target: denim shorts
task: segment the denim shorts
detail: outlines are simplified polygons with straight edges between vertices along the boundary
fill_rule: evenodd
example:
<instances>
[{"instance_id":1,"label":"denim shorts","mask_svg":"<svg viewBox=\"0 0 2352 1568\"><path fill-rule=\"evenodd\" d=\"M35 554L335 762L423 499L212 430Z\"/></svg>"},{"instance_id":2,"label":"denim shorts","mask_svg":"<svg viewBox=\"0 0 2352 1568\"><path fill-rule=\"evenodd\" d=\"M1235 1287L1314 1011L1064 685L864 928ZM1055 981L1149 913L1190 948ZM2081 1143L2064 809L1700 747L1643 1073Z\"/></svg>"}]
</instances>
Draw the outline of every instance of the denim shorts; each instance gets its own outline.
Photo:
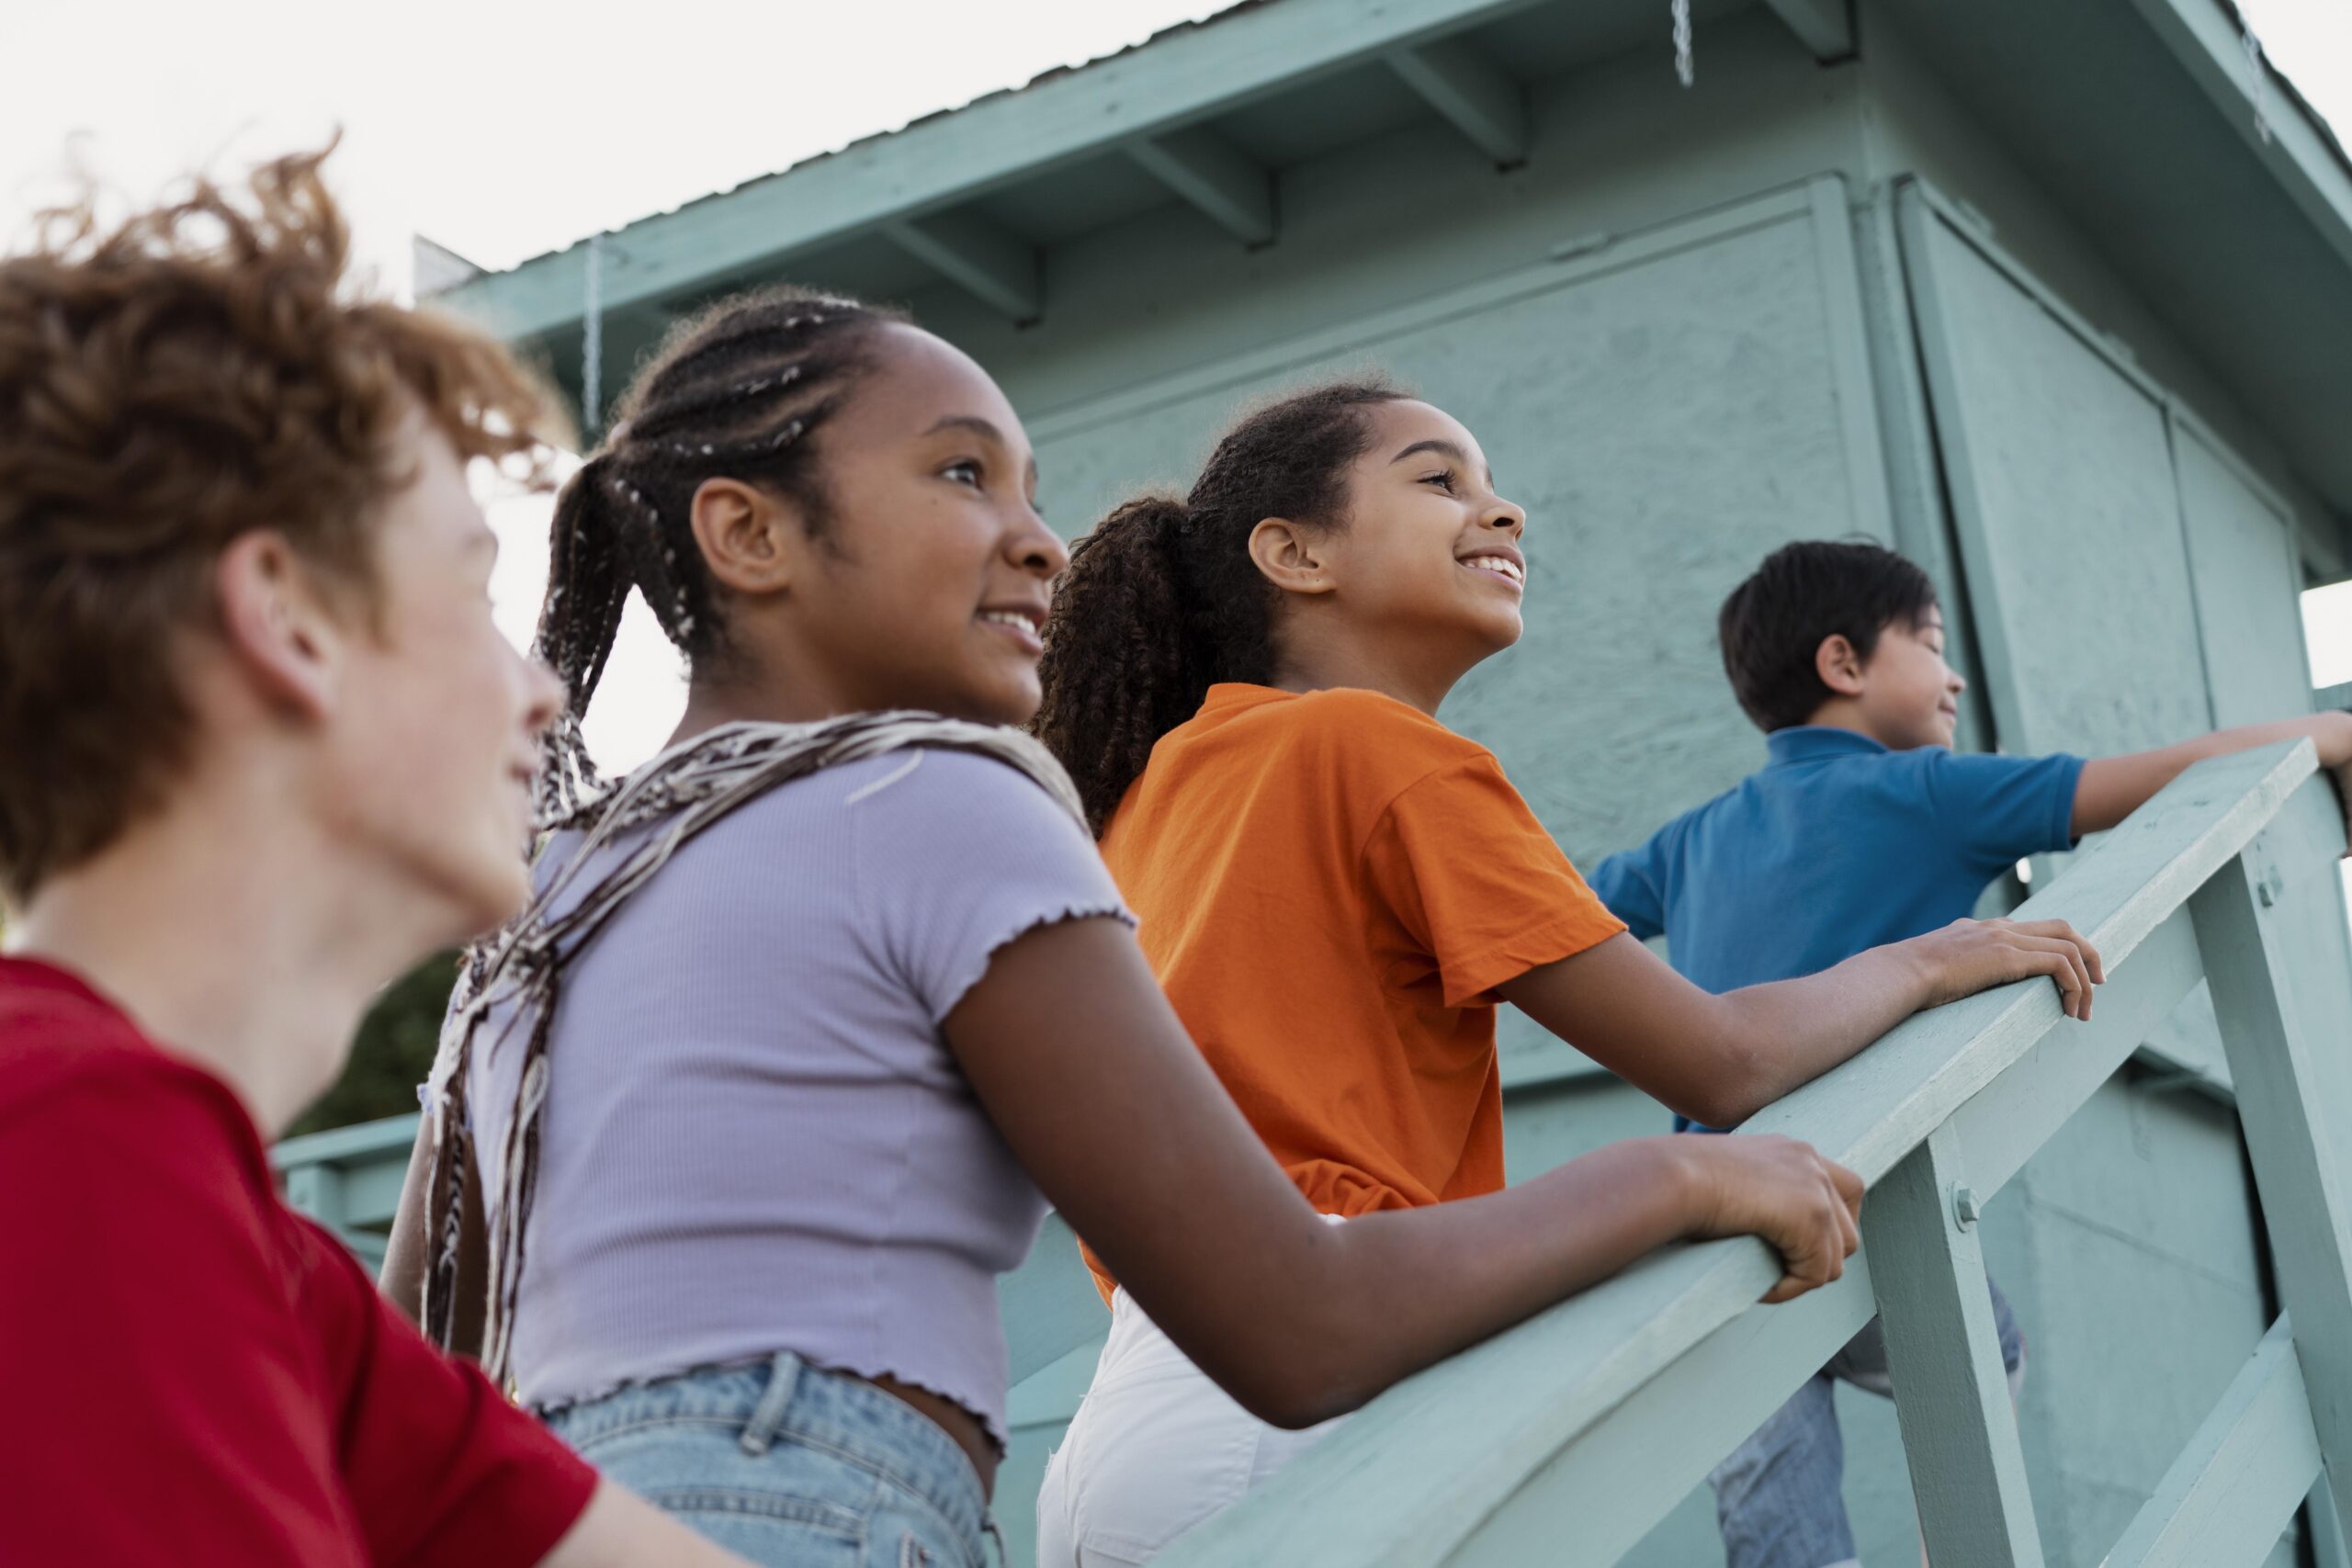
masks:
<instances>
[{"instance_id":1,"label":"denim shorts","mask_svg":"<svg viewBox=\"0 0 2352 1568\"><path fill-rule=\"evenodd\" d=\"M936 1424L871 1382L809 1365L788 1351L765 1364L701 1370L628 1388L548 1414L548 1426L605 1474L651 1501L711 1540L767 1568L986 1568L984 1536L993 1530L978 1475L963 1450Z\"/></svg>"}]
</instances>

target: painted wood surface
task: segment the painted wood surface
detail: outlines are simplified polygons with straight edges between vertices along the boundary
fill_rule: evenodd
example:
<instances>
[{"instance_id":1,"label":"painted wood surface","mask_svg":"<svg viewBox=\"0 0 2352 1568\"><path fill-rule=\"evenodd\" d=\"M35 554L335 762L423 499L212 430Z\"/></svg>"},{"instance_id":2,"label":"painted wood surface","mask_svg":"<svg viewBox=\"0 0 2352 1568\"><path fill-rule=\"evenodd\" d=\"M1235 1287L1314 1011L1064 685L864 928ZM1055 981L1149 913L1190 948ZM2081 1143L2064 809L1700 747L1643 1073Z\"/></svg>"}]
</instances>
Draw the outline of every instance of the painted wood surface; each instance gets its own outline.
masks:
<instances>
[{"instance_id":1,"label":"painted wood surface","mask_svg":"<svg viewBox=\"0 0 2352 1568\"><path fill-rule=\"evenodd\" d=\"M1402 1565L1451 1562L1553 1458L1629 1402L1638 1390L1747 1311L1778 1276L1778 1262L1752 1238L1671 1249L1389 1392L1245 1504L1185 1539L1167 1564ZM2054 987L2040 983L2009 987L1919 1015L1860 1056L1768 1110L1745 1130L1800 1135L1876 1182L2000 1075L2028 1061L2031 1044L2061 1021ZM2035 913L2063 914L2091 936L2119 972L2194 890L2239 853L2316 764L2308 741L2209 761L2189 771L2036 900ZM1556 1561L1598 1562L1569 1543ZM1759 1379L1792 1369L1758 1366Z\"/></svg>"},{"instance_id":2,"label":"painted wood surface","mask_svg":"<svg viewBox=\"0 0 2352 1568\"><path fill-rule=\"evenodd\" d=\"M1981 1213L1955 1128L1948 1122L1900 1161L1871 1190L1861 1220L1905 1450L1928 1559L1982 1568L2040 1568L2043 1557L1976 1228Z\"/></svg>"},{"instance_id":3,"label":"painted wood surface","mask_svg":"<svg viewBox=\"0 0 2352 1568\"><path fill-rule=\"evenodd\" d=\"M2338 1515L2352 1517L2352 1199L2340 1161L2340 1117L2330 1115L2308 1043L2287 1009L2283 953L2272 931L2277 897L2246 858L2228 864L2191 899L2191 907L2231 1061L2282 1301L2296 1327L2298 1356L2312 1395L2312 1414Z\"/></svg>"},{"instance_id":4,"label":"painted wood surface","mask_svg":"<svg viewBox=\"0 0 2352 1568\"><path fill-rule=\"evenodd\" d=\"M2238 1568L2261 1563L2318 1474L2321 1461L2307 1393L2288 1317L2279 1318L2104 1562L2103 1568Z\"/></svg>"},{"instance_id":5,"label":"painted wood surface","mask_svg":"<svg viewBox=\"0 0 2352 1568\"><path fill-rule=\"evenodd\" d=\"M2133 750L2182 739L2211 726L2164 404L2097 343L2029 291L1915 186L1905 197L1902 220L1932 400L1952 492L1954 522L1973 590L1981 654L2001 746L2015 752Z\"/></svg>"},{"instance_id":6,"label":"painted wood surface","mask_svg":"<svg viewBox=\"0 0 2352 1568\"><path fill-rule=\"evenodd\" d=\"M607 308L620 309L695 290L864 231L960 206L1022 178L1033 178L1143 138L1170 132L1304 78L1333 73L1529 7L1534 0L1286 0L1164 38L1148 52L1108 59L1013 95L997 95L882 141L865 141L778 177L741 186L720 203L702 203L632 224L605 257L603 294ZM484 276L443 297L446 302L518 337L531 337L579 320L583 280L582 247L575 247L508 273Z\"/></svg>"}]
</instances>

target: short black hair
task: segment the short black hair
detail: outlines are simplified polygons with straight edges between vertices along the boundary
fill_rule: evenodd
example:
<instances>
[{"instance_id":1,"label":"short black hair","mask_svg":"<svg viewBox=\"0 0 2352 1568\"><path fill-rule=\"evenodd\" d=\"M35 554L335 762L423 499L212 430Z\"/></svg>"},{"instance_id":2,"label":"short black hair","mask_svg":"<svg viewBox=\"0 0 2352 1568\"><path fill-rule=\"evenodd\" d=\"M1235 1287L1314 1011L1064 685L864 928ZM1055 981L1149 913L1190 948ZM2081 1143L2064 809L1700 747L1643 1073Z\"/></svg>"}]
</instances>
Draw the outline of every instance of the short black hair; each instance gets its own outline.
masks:
<instances>
[{"instance_id":1,"label":"short black hair","mask_svg":"<svg viewBox=\"0 0 2352 1568\"><path fill-rule=\"evenodd\" d=\"M1931 581L1915 562L1875 543L1857 541L1796 541L1775 551L1725 599L1718 616L1719 637L1726 673L1743 710L1767 733L1804 723L1834 695L1818 676L1815 660L1822 641L1842 634L1860 658L1868 660L1883 630L1898 622L1916 629L1939 602Z\"/></svg>"}]
</instances>

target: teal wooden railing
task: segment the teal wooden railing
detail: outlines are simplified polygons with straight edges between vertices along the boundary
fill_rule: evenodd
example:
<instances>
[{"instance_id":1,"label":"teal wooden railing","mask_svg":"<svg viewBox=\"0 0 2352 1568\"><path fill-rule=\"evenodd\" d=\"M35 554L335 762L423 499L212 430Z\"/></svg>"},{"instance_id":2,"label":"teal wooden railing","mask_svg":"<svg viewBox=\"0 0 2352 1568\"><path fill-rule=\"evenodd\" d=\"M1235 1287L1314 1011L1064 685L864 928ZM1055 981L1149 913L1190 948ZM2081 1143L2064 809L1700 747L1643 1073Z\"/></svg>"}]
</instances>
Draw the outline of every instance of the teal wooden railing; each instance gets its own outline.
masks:
<instances>
[{"instance_id":1,"label":"teal wooden railing","mask_svg":"<svg viewBox=\"0 0 2352 1568\"><path fill-rule=\"evenodd\" d=\"M420 1118L409 1114L286 1140L272 1151L273 1165L283 1176L288 1203L332 1228L372 1270L379 1268Z\"/></svg>"},{"instance_id":2,"label":"teal wooden railing","mask_svg":"<svg viewBox=\"0 0 2352 1568\"><path fill-rule=\"evenodd\" d=\"M1751 1237L1674 1248L1388 1392L1248 1501L1162 1556L1163 1568L1419 1568L1425 1564L1614 1563L1876 1312L1883 1319L1900 1425L1929 1557L1959 1568L2020 1568L2043 1562L1974 1228L1976 1213L2203 979L2211 988L2286 1311L2107 1559L2109 1568L2259 1563L2324 1472L2337 1512L2352 1514L2352 1213L2307 1043L2294 1027L2278 930L2282 847L2311 844L2310 823L2338 820L2308 741L2210 761L2190 770L2018 912L2070 919L2102 949L2109 975L2089 1023L2065 1022L2048 983L2018 984L1915 1017L1863 1055L1753 1118L1743 1131L1800 1136L1864 1175L1863 1247L1838 1283L1781 1307L1754 1304L1780 1274L1773 1254ZM2291 802L2301 814L2295 834L2266 832ZM2296 864L2296 874L2335 876L2334 868Z\"/></svg>"},{"instance_id":3,"label":"teal wooden railing","mask_svg":"<svg viewBox=\"0 0 2352 1568\"><path fill-rule=\"evenodd\" d=\"M2110 1568L2261 1562L2324 1470L2319 1500L2352 1516L2352 1213L2307 1049L2291 1024L2276 927L2286 874L2335 880L2333 867L2280 863L2339 819L2307 742L2211 761L2189 771L2018 911L2070 919L2099 944L2110 974L2089 1024L2066 1023L2047 984L2014 986L1918 1016L1857 1059L1752 1119L1746 1130L1799 1135L1859 1170L1870 1183L1862 1249L1838 1284L1781 1307L1753 1305L1779 1271L1764 1246L1746 1239L1673 1249L1389 1392L1242 1506L1185 1540L1163 1563L1243 1566L1613 1563L1875 1312L1884 1314L1902 1431L1929 1551L1939 1564L2025 1565L2042 1562L1971 1217L2136 1049L2145 1056L2181 1001L2203 987L2226 1046L2226 1075L2197 1069L2243 1116L2285 1312L2107 1560ZM379 1258L418 1119L405 1116L288 1141L275 1152L292 1203L329 1224L372 1265ZM1008 1299L1007 1330L1019 1378L1101 1332L1101 1306L1090 1291L1036 1289ZM1040 1243L1045 1252L1075 1250L1057 1223ZM2273 820L2299 807L2304 831L2280 835Z\"/></svg>"}]
</instances>

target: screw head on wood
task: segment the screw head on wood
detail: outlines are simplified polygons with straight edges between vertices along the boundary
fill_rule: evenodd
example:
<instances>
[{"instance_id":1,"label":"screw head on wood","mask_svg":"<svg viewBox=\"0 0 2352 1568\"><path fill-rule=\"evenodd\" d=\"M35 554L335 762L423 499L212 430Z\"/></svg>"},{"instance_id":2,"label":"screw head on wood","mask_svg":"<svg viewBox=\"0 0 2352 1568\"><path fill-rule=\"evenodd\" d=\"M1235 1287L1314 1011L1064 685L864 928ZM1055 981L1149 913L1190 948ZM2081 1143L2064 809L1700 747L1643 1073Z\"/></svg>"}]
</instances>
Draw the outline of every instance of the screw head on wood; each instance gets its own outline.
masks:
<instances>
[{"instance_id":1,"label":"screw head on wood","mask_svg":"<svg viewBox=\"0 0 2352 1568\"><path fill-rule=\"evenodd\" d=\"M1980 1216L1981 1212L1976 1195L1969 1186L1960 1185L1953 1189L1952 1202L1955 1218L1960 1227L1965 1229L1973 1227Z\"/></svg>"}]
</instances>

